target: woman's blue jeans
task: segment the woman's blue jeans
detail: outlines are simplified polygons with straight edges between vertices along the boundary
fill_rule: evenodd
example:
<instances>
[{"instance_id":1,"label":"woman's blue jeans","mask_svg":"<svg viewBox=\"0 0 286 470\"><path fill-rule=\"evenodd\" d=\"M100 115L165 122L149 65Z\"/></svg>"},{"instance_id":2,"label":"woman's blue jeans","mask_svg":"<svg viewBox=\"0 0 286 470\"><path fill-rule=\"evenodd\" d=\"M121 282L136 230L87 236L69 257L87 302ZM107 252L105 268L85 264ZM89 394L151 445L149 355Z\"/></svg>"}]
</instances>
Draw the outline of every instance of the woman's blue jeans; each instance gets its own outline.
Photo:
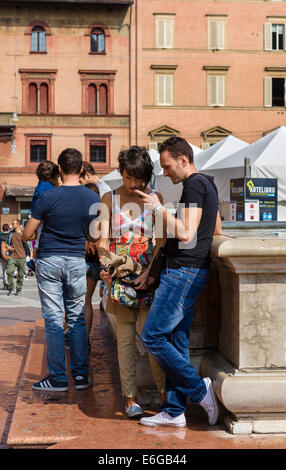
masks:
<instances>
[{"instance_id":1,"label":"woman's blue jeans","mask_svg":"<svg viewBox=\"0 0 286 470\"><path fill-rule=\"evenodd\" d=\"M166 391L167 399L161 408L173 417L185 412L187 397L190 397L193 402L200 402L206 393L206 387L204 381L196 372L195 368L190 364L189 351L189 340L190 330L193 314L193 306L208 281L209 269L183 267L176 269L166 267L162 272L160 282L141 334L141 339L144 346L154 357L166 374Z\"/></svg>"},{"instance_id":2,"label":"woman's blue jeans","mask_svg":"<svg viewBox=\"0 0 286 470\"><path fill-rule=\"evenodd\" d=\"M67 256L50 256L52 257L41 258L36 261L36 272L43 317L45 321L45 335L47 347L47 362L50 374L54 378L58 381L63 382L67 382L65 359L64 322L64 316L68 327L68 337L70 353L70 367L72 376L88 374L88 338L84 315L84 311L86 288L86 268L85 259Z\"/></svg>"}]
</instances>

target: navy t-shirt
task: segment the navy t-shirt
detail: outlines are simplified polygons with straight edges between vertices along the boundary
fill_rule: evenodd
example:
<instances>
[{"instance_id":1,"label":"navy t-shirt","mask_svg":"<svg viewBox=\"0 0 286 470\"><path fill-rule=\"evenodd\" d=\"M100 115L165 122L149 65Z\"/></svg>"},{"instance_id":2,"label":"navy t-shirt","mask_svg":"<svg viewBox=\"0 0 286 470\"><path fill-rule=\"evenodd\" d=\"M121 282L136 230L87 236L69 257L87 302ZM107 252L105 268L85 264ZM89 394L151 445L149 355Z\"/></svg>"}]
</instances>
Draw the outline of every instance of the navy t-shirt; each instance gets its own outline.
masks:
<instances>
[{"instance_id":1,"label":"navy t-shirt","mask_svg":"<svg viewBox=\"0 0 286 470\"><path fill-rule=\"evenodd\" d=\"M184 208L195 204L197 207L202 209L202 216L197 231L197 235L194 241L192 248L184 248L183 243L179 244L178 238L169 238L167 241L167 256L170 267L178 268L182 266L208 268L210 261L210 250L215 228L218 208L218 192L212 176L197 173L193 173L184 181L182 195L180 201Z\"/></svg>"},{"instance_id":2,"label":"navy t-shirt","mask_svg":"<svg viewBox=\"0 0 286 470\"><path fill-rule=\"evenodd\" d=\"M39 247L37 253L37 258L42 258L52 256L71 256L85 258L85 246L86 236L89 232L89 226L92 221L98 214L100 199L98 194L82 185L74 186L62 186L52 189L42 194L38 200L32 212L31 216L38 220L42 220L44 223L39 242Z\"/></svg>"}]
</instances>

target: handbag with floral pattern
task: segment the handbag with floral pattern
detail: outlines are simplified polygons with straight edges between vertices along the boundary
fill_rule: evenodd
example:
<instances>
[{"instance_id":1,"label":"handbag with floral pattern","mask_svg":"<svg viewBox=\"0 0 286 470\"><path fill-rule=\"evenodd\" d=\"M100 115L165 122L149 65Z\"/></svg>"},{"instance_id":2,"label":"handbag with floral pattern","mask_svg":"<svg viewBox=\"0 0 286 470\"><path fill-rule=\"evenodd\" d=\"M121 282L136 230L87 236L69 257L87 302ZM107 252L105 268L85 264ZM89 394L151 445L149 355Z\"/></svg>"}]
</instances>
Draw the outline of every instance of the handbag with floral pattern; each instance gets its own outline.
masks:
<instances>
[{"instance_id":1,"label":"handbag with floral pattern","mask_svg":"<svg viewBox=\"0 0 286 470\"><path fill-rule=\"evenodd\" d=\"M133 282L138 276L132 274L123 278L116 278L112 283L110 294L112 302L121 304L127 307L135 308L136 307L146 306L150 306L152 303L155 291L154 289L142 290L133 288Z\"/></svg>"}]
</instances>

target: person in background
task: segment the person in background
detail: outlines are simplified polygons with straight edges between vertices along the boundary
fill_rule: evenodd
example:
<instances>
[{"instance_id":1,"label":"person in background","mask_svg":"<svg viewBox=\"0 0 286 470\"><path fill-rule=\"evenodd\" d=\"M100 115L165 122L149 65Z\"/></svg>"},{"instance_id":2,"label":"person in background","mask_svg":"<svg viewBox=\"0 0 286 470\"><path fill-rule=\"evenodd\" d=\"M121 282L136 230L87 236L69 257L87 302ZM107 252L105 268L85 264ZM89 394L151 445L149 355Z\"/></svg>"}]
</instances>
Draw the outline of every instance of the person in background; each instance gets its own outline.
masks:
<instances>
[{"instance_id":1,"label":"person in background","mask_svg":"<svg viewBox=\"0 0 286 470\"><path fill-rule=\"evenodd\" d=\"M42 161L38 166L36 170L36 174L39 180L37 185L33 196L32 201L31 211L33 211L40 196L45 192L49 190L53 189L58 186L59 174L59 169L57 164L51 161ZM41 223L38 228L35 242L34 242L32 259L27 262L27 266L33 271L35 271L35 261L40 237L43 226Z\"/></svg>"},{"instance_id":2,"label":"person in background","mask_svg":"<svg viewBox=\"0 0 286 470\"><path fill-rule=\"evenodd\" d=\"M10 229L8 224L3 224L2 230L3 230L0 235L1 251L1 262L3 278L3 289L7 290L8 288L7 280L7 276L6 272L8 261L10 254L7 249L8 234L9 234Z\"/></svg>"},{"instance_id":3,"label":"person in background","mask_svg":"<svg viewBox=\"0 0 286 470\"><path fill-rule=\"evenodd\" d=\"M110 191L112 189L100 178L99 178L95 171L93 166L91 163L84 161L83 164L82 170L80 174L79 179L80 184L86 185L88 183L92 183L96 184L97 188L98 188L100 197L102 197L105 193Z\"/></svg>"},{"instance_id":4,"label":"person in background","mask_svg":"<svg viewBox=\"0 0 286 470\"><path fill-rule=\"evenodd\" d=\"M91 241L87 240L86 245L86 254L87 274L86 272L87 280L87 289L85 301L85 308L84 312L86 324L88 334L89 336L92 326L93 316L92 297L94 293L97 283L100 279L100 264L96 247L96 243ZM93 183L86 183L85 187L93 191L99 195L99 191L97 185Z\"/></svg>"},{"instance_id":5,"label":"person in background","mask_svg":"<svg viewBox=\"0 0 286 470\"><path fill-rule=\"evenodd\" d=\"M24 279L26 264L26 257L30 255L30 249L27 243L22 241L21 221L18 219L12 220L12 231L9 232L7 242L7 250L9 251L10 255L6 270L8 286L8 293L9 297L14 291L13 273L17 270L17 277L16 290L15 295L21 294Z\"/></svg>"}]
</instances>

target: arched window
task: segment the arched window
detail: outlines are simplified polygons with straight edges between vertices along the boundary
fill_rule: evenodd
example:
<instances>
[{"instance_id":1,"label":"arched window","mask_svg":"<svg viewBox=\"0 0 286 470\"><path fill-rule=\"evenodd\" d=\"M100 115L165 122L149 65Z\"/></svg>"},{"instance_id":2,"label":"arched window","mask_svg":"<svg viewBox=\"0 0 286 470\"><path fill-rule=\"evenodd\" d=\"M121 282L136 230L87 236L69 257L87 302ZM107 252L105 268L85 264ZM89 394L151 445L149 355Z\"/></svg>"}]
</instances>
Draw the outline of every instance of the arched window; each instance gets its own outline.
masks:
<instances>
[{"instance_id":1,"label":"arched window","mask_svg":"<svg viewBox=\"0 0 286 470\"><path fill-rule=\"evenodd\" d=\"M42 83L40 86L40 113L42 113L47 114L49 111L48 99L49 95L48 85L46 83Z\"/></svg>"},{"instance_id":2,"label":"arched window","mask_svg":"<svg viewBox=\"0 0 286 470\"><path fill-rule=\"evenodd\" d=\"M97 110L97 90L95 85L94 84L90 84L88 87L88 113L92 114L96 114Z\"/></svg>"},{"instance_id":3,"label":"arched window","mask_svg":"<svg viewBox=\"0 0 286 470\"><path fill-rule=\"evenodd\" d=\"M91 40L91 52L95 52L100 53L105 52L105 34L103 29L99 28L94 28L91 32L91 36L90 34Z\"/></svg>"},{"instance_id":4,"label":"arched window","mask_svg":"<svg viewBox=\"0 0 286 470\"><path fill-rule=\"evenodd\" d=\"M105 84L101 84L99 88L99 113L102 114L107 114L108 112L108 89L106 85Z\"/></svg>"},{"instance_id":5,"label":"arched window","mask_svg":"<svg viewBox=\"0 0 286 470\"><path fill-rule=\"evenodd\" d=\"M41 26L34 26L31 32L31 52L46 52L46 33L45 29Z\"/></svg>"},{"instance_id":6,"label":"arched window","mask_svg":"<svg viewBox=\"0 0 286 470\"><path fill-rule=\"evenodd\" d=\"M28 112L32 114L36 114L37 112L37 85L34 83L30 83L28 89Z\"/></svg>"}]
</instances>

